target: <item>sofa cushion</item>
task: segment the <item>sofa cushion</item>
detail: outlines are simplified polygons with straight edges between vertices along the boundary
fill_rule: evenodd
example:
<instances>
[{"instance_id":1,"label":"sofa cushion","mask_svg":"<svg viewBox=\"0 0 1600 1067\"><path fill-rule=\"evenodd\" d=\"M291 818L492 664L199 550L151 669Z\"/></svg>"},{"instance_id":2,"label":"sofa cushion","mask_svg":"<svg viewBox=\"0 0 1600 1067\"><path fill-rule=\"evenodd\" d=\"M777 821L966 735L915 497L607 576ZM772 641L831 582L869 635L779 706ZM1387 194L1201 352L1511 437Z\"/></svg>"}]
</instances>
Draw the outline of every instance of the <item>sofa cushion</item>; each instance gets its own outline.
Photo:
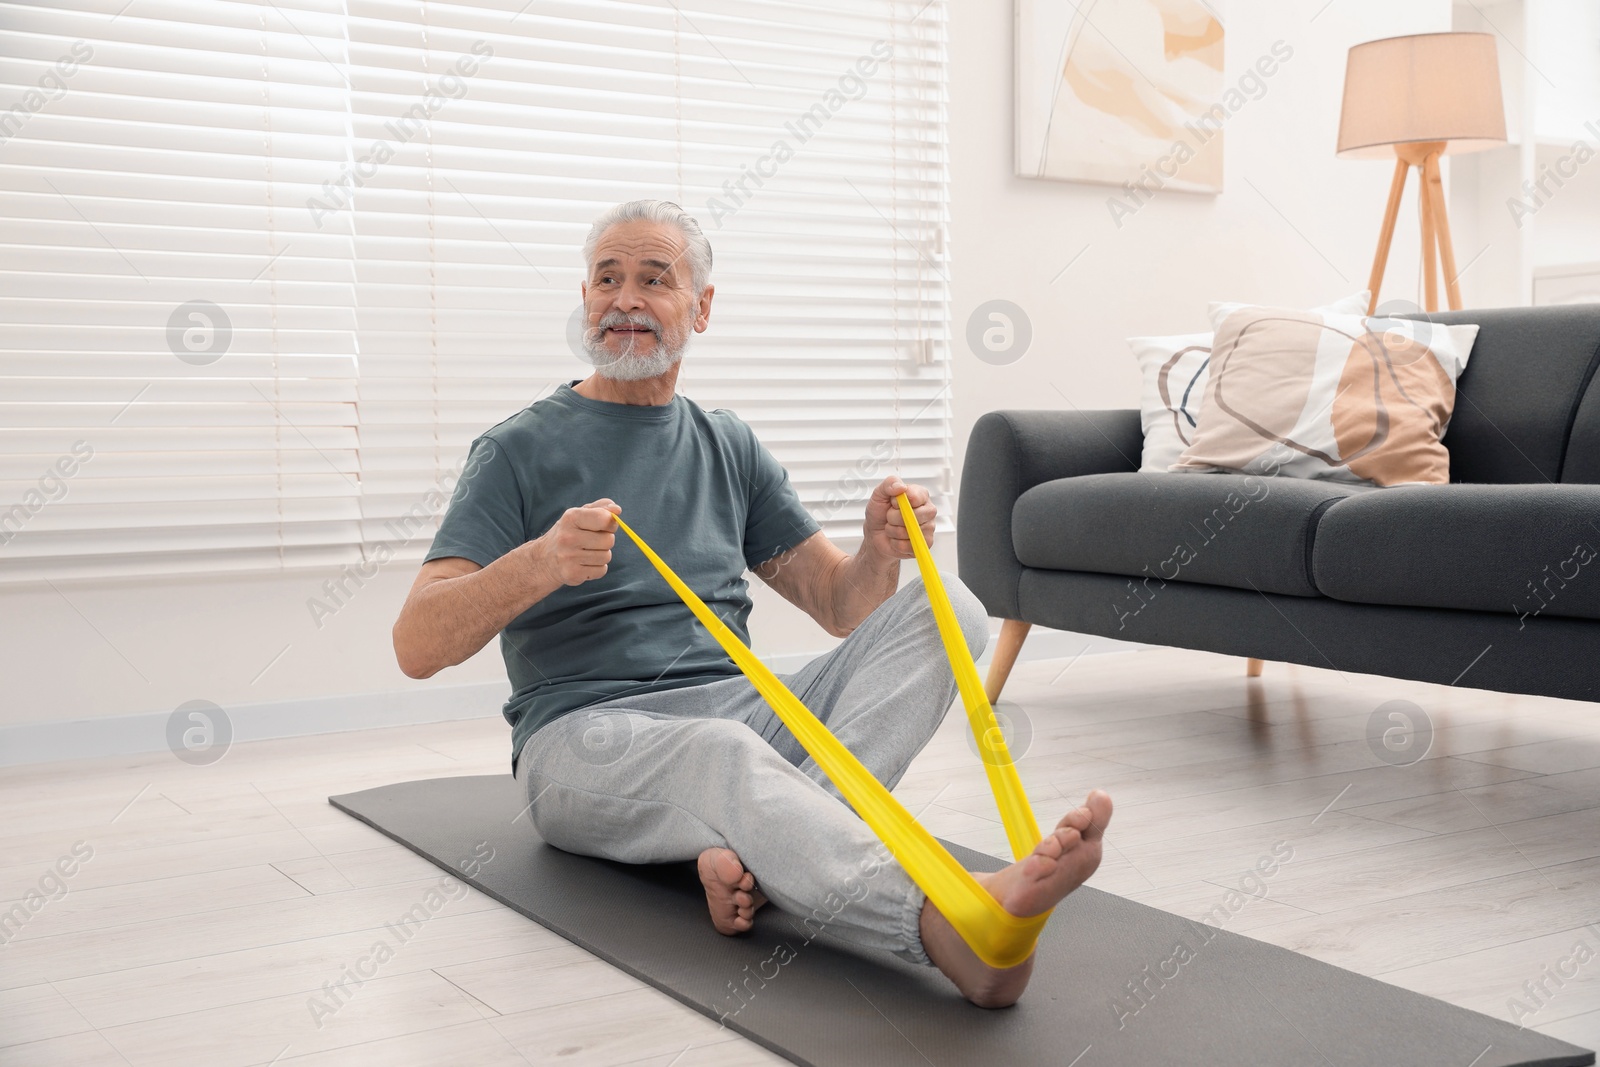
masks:
<instances>
[{"instance_id":1,"label":"sofa cushion","mask_svg":"<svg viewBox=\"0 0 1600 1067\"><path fill-rule=\"evenodd\" d=\"M1441 441L1455 405L1456 382L1467 363L1479 328L1472 324L1445 326L1409 318L1373 317L1268 307L1247 307L1228 313L1226 305L1212 308L1216 331L1206 391L1191 441L1172 471L1276 472L1285 476L1387 486L1408 483L1444 484L1450 481L1449 454Z\"/></svg>"},{"instance_id":2,"label":"sofa cushion","mask_svg":"<svg viewBox=\"0 0 1600 1067\"><path fill-rule=\"evenodd\" d=\"M1330 505L1356 495L1376 492L1369 487L1290 478L1232 474L1112 473L1058 479L1035 486L1019 496L1012 512L1012 536L1017 558L1026 567L1126 575L1142 579L1150 589L1171 580L1305 596L1319 595L1311 577L1310 560L1319 517Z\"/></svg>"},{"instance_id":3,"label":"sofa cushion","mask_svg":"<svg viewBox=\"0 0 1600 1067\"><path fill-rule=\"evenodd\" d=\"M1143 376L1140 403L1143 440L1141 470L1166 473L1193 439L1201 399L1206 391L1214 334L1209 332L1156 337L1132 337L1127 340ZM1365 315L1369 304L1369 292L1365 290L1312 310L1317 313ZM1251 306L1243 303L1212 304L1213 317L1218 309L1238 310Z\"/></svg>"},{"instance_id":4,"label":"sofa cushion","mask_svg":"<svg viewBox=\"0 0 1600 1067\"><path fill-rule=\"evenodd\" d=\"M1571 458L1571 471L1563 473L1563 459L1586 388L1590 386L1600 360L1600 307L1591 304L1551 307L1466 310L1418 316L1443 324L1477 323L1480 327L1469 364L1459 380L1455 411L1443 442L1450 455L1450 475L1452 482L1536 484L1557 481L1600 481L1600 434L1592 433Z\"/></svg>"},{"instance_id":5,"label":"sofa cushion","mask_svg":"<svg viewBox=\"0 0 1600 1067\"><path fill-rule=\"evenodd\" d=\"M1529 618L1542 614L1600 620L1600 485L1465 485L1398 487L1340 502L1321 519L1312 554L1315 585L1325 596L1358 603L1435 607L1510 613Z\"/></svg>"}]
</instances>

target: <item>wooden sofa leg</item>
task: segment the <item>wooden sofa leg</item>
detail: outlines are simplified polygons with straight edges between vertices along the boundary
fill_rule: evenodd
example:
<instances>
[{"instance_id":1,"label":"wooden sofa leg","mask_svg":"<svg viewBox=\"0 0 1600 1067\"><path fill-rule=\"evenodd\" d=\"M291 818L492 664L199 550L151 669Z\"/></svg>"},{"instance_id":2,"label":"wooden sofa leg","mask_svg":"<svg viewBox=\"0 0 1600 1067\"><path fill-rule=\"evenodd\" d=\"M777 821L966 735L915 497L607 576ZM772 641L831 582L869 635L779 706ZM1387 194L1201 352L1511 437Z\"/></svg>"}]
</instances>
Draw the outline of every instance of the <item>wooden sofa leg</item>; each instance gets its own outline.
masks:
<instances>
[{"instance_id":1,"label":"wooden sofa leg","mask_svg":"<svg viewBox=\"0 0 1600 1067\"><path fill-rule=\"evenodd\" d=\"M991 705L997 702L1032 624L1017 620L1005 619L1003 623L985 683L985 693Z\"/></svg>"},{"instance_id":2,"label":"wooden sofa leg","mask_svg":"<svg viewBox=\"0 0 1600 1067\"><path fill-rule=\"evenodd\" d=\"M1246 672L1247 677L1259 677L1263 674L1264 662L1262 659L1252 658L1248 658Z\"/></svg>"}]
</instances>

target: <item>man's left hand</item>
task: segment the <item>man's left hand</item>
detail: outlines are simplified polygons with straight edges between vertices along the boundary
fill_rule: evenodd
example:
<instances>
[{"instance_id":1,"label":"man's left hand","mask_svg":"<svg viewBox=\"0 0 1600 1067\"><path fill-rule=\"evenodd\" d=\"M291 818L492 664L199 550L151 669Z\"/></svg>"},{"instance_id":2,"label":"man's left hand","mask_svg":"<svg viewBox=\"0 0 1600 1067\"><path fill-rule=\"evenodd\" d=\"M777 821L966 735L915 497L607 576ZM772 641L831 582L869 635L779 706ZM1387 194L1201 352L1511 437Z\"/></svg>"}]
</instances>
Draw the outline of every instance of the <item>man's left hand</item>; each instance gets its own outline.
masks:
<instances>
[{"instance_id":1,"label":"man's left hand","mask_svg":"<svg viewBox=\"0 0 1600 1067\"><path fill-rule=\"evenodd\" d=\"M934 534L936 511L927 489L920 485L906 483L897 476L891 475L875 488L866 506L863 548L881 556L897 559L906 559L914 556L909 534L897 498L899 494L906 493L925 539L931 545Z\"/></svg>"}]
</instances>

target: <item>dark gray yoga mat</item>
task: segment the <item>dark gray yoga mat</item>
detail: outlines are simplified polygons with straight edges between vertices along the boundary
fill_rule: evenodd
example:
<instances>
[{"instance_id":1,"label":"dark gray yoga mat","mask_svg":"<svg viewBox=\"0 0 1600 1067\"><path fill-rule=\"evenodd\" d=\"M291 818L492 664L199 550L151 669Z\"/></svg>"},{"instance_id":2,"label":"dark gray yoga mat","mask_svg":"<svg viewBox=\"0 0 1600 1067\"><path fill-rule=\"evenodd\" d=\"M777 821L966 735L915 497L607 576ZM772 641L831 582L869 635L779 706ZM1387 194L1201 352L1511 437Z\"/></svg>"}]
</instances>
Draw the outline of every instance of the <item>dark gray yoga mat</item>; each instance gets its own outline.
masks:
<instances>
[{"instance_id":1,"label":"dark gray yoga mat","mask_svg":"<svg viewBox=\"0 0 1600 1067\"><path fill-rule=\"evenodd\" d=\"M330 803L594 954L798 1064L885 1067L943 1065L1272 1065L1316 1067L1430 1065L1441 1067L1580 1067L1596 1062L1592 1052L1257 941L1083 886L1058 907L1039 944L1035 976L1022 1002L1010 1009L989 1012L969 1005L939 973L853 947L768 906L749 936L728 939L713 932L692 865L628 866L564 853L541 842L525 813L527 798L509 774L412 781L329 798ZM996 870L1003 861L948 844L969 870Z\"/></svg>"}]
</instances>

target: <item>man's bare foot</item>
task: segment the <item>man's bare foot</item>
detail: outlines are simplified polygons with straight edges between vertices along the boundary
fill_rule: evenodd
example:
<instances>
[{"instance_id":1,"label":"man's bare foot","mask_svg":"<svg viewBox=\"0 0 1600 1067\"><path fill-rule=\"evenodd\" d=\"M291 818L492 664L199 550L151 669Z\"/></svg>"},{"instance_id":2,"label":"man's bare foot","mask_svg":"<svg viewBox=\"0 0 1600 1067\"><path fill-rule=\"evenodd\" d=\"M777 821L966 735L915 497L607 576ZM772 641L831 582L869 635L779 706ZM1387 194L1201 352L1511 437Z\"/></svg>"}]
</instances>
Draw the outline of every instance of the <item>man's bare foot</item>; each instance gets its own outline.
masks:
<instances>
[{"instance_id":1,"label":"man's bare foot","mask_svg":"<svg viewBox=\"0 0 1600 1067\"><path fill-rule=\"evenodd\" d=\"M1090 792L1084 806L1068 812L1029 856L994 874L974 873L975 877L1008 912L1020 917L1036 916L1051 909L1092 875L1100 863L1104 832L1112 813L1111 799L1101 790ZM1031 979L1033 956L1012 968L993 968L983 963L931 902L925 902L919 923L925 953L968 999L982 1008L1001 1008L1015 1003Z\"/></svg>"},{"instance_id":2,"label":"man's bare foot","mask_svg":"<svg viewBox=\"0 0 1600 1067\"><path fill-rule=\"evenodd\" d=\"M745 869L737 854L728 848L712 847L703 851L698 858L698 872L705 890L712 921L717 931L729 936L752 929L754 912L768 901L755 887L754 876Z\"/></svg>"}]
</instances>

